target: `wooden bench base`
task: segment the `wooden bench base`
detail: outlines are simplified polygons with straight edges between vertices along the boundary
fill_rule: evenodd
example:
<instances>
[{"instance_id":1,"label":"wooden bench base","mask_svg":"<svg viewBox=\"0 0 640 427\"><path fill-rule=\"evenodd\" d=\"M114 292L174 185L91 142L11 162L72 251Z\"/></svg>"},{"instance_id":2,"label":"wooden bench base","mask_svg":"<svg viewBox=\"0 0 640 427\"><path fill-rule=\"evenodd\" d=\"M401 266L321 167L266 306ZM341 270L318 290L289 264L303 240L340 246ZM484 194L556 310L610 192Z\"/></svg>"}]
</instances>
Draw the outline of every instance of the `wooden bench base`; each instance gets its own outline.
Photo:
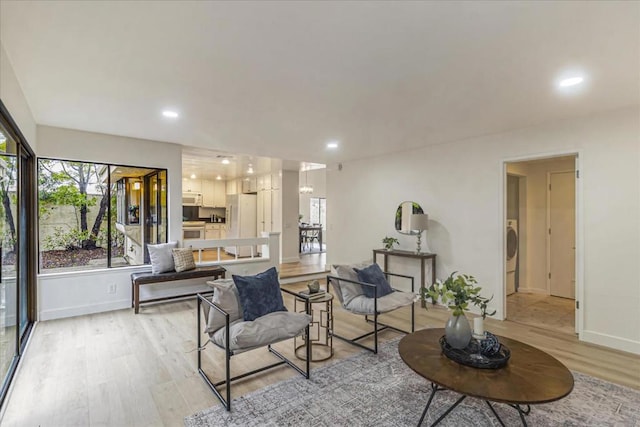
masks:
<instances>
[{"instance_id":1,"label":"wooden bench base","mask_svg":"<svg viewBox=\"0 0 640 427\"><path fill-rule=\"evenodd\" d=\"M165 273L155 274L148 272L131 273L132 287L132 306L136 315L139 311L139 307L141 303L169 300L197 294L198 292L158 298L148 299L140 301L140 286L145 285L151 285L160 283L197 278L209 278L216 279L225 277L226 269L220 266L209 266L207 267L199 267L193 270L184 271L179 273L174 271Z\"/></svg>"}]
</instances>

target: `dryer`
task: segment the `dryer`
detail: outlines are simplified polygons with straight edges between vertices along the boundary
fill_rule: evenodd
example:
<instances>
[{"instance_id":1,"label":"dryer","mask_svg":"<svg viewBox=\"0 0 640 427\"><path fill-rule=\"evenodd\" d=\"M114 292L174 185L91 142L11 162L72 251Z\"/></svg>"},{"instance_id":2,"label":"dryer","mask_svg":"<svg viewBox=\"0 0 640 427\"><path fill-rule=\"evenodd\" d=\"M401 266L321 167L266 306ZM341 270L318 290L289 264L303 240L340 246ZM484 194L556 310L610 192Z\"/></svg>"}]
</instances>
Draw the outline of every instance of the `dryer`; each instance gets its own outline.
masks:
<instances>
[{"instance_id":1,"label":"dryer","mask_svg":"<svg viewBox=\"0 0 640 427\"><path fill-rule=\"evenodd\" d=\"M507 295L513 294L516 290L515 282L517 265L518 247L519 243L518 238L518 222L514 219L508 219L506 227L506 268L507 290Z\"/></svg>"}]
</instances>

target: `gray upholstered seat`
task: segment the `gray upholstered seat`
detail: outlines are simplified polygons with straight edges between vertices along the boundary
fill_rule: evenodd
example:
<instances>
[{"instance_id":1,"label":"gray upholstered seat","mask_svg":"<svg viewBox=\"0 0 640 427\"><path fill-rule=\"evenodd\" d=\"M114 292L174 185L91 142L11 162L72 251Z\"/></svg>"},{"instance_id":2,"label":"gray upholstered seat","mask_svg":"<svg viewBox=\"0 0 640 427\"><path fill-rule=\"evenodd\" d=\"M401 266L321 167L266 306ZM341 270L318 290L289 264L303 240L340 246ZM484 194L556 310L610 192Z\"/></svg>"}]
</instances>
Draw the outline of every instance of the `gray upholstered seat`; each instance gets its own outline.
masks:
<instances>
[{"instance_id":1,"label":"gray upholstered seat","mask_svg":"<svg viewBox=\"0 0 640 427\"><path fill-rule=\"evenodd\" d=\"M378 341L378 332L389 329L404 333L409 332L378 322L378 316L383 313L387 313L403 307L411 306L411 332L415 331L415 315L414 302L418 301L418 296L414 292L414 277L384 272L385 277L395 277L399 279L409 281L411 292L402 291L395 289L389 294L379 297L376 290L373 297L366 297L365 292L365 287L376 288L376 285L358 280L358 275L354 268L365 267L358 265L333 265L332 270L332 275L327 276L327 286L332 286L335 294L344 309L351 313L365 316L365 321L373 324L373 331L364 334L355 338L346 338L335 333L335 327L333 336L357 346L377 353ZM372 335L374 336L374 344L373 348L362 345L359 341ZM368 318L373 316L373 320Z\"/></svg>"},{"instance_id":2,"label":"gray upholstered seat","mask_svg":"<svg viewBox=\"0 0 640 427\"><path fill-rule=\"evenodd\" d=\"M307 300L305 313L285 311L273 311L251 320L244 320L245 314L240 303L238 290L232 279L220 279L207 283L214 288L214 294L210 299L198 293L198 319L197 323L198 333L198 371L212 391L220 400L229 412L231 408L230 393L232 381L284 364L290 366L308 379L310 371L309 325L311 321L309 298L280 287L280 291ZM279 361L242 374L232 378L230 374L230 362L232 355L265 347L280 360ZM203 334L208 334L210 342L224 351L226 361L225 376L224 380L213 383L202 367L202 352L206 348L201 343ZM303 334L307 352L305 371L274 349L271 345ZM226 386L226 397L223 397L217 387ZM287 310L283 305L280 309ZM206 319L203 326L202 318Z\"/></svg>"}]
</instances>

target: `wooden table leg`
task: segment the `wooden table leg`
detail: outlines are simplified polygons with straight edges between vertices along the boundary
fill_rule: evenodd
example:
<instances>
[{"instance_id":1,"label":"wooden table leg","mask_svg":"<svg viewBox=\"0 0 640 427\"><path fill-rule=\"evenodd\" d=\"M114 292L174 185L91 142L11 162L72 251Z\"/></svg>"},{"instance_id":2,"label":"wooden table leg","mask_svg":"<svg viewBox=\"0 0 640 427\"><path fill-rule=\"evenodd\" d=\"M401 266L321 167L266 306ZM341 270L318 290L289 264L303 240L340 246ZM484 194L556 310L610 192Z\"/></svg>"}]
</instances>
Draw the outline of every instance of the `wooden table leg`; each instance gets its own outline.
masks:
<instances>
[{"instance_id":1,"label":"wooden table leg","mask_svg":"<svg viewBox=\"0 0 640 427\"><path fill-rule=\"evenodd\" d=\"M137 284L134 284L134 314L138 314L139 310L139 286L141 285Z\"/></svg>"}]
</instances>

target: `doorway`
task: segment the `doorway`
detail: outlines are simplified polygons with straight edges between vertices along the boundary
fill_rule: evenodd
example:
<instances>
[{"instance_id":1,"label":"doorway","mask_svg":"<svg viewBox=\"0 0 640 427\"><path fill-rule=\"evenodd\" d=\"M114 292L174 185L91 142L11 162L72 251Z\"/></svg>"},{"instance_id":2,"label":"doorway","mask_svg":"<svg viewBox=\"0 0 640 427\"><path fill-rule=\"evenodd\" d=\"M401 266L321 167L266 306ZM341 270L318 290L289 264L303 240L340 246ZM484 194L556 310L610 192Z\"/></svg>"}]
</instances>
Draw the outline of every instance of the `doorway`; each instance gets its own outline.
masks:
<instances>
[{"instance_id":1,"label":"doorway","mask_svg":"<svg viewBox=\"0 0 640 427\"><path fill-rule=\"evenodd\" d=\"M542 328L569 333L578 333L576 290L576 211L577 155L566 155L557 157L530 159L505 163L505 254L505 283L506 319Z\"/></svg>"}]
</instances>

